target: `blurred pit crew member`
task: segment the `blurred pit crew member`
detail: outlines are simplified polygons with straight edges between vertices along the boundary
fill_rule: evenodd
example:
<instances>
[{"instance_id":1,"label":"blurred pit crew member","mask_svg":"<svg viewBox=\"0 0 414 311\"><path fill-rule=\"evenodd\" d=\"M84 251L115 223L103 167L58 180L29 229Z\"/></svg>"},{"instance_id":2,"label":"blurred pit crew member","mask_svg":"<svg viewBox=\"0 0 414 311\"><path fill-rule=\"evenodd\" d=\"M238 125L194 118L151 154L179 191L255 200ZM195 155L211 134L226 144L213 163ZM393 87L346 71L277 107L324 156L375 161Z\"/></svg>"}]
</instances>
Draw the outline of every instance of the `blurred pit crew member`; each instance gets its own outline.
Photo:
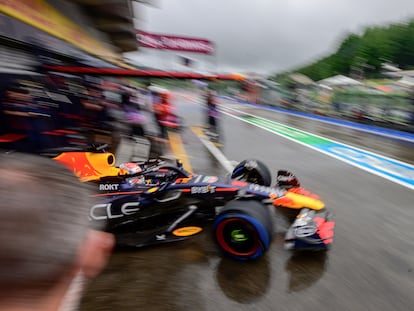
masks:
<instances>
[{"instance_id":1,"label":"blurred pit crew member","mask_svg":"<svg viewBox=\"0 0 414 311\"><path fill-rule=\"evenodd\" d=\"M160 94L160 100L159 102L155 102L153 107L154 111L155 119L157 122L158 127L160 134L161 138L167 138L167 128L164 123L163 121L167 119L169 112L170 106L170 102L168 98L168 93L166 92Z\"/></svg>"},{"instance_id":2,"label":"blurred pit crew member","mask_svg":"<svg viewBox=\"0 0 414 311\"><path fill-rule=\"evenodd\" d=\"M155 103L153 107L156 120L159 129L160 135L163 138L167 138L167 123L171 118L172 113L173 115L173 107L170 101L169 96L170 96L168 92L162 92L160 95L160 101Z\"/></svg>"},{"instance_id":3,"label":"blurred pit crew member","mask_svg":"<svg viewBox=\"0 0 414 311\"><path fill-rule=\"evenodd\" d=\"M219 112L217 107L217 103L212 90L208 90L207 93L206 97L207 115L208 125L208 129L210 132L217 133L218 131L218 124L217 119L218 121Z\"/></svg>"},{"instance_id":4,"label":"blurred pit crew member","mask_svg":"<svg viewBox=\"0 0 414 311\"><path fill-rule=\"evenodd\" d=\"M128 136L132 137L135 136L144 136L145 134L144 124L146 123L146 118L143 114L141 109L140 104L133 102L131 93L125 92L121 94L122 102L122 106L125 113L125 121L128 126Z\"/></svg>"},{"instance_id":5,"label":"blurred pit crew member","mask_svg":"<svg viewBox=\"0 0 414 311\"><path fill-rule=\"evenodd\" d=\"M82 109L81 113L83 118L82 126L85 133L87 137L89 143L95 143L95 134L96 130L112 130L109 121L110 120L108 112L108 108L105 103L105 99L103 95L102 90L100 85L91 83L92 84L86 84L86 93L83 97L81 101Z\"/></svg>"},{"instance_id":6,"label":"blurred pit crew member","mask_svg":"<svg viewBox=\"0 0 414 311\"><path fill-rule=\"evenodd\" d=\"M113 235L88 228L88 211L91 203L89 194L84 184L79 182L75 176L58 163L48 158L26 154L1 152L0 157L0 195L2 199L0 205L0 310L5 311L66 311L78 306L83 286L87 279L95 277L105 266L114 246Z\"/></svg>"},{"instance_id":7,"label":"blurred pit crew member","mask_svg":"<svg viewBox=\"0 0 414 311\"><path fill-rule=\"evenodd\" d=\"M29 91L18 84L11 85L6 89L4 98L1 100L3 118L1 126L3 132L19 135L24 138L19 143L14 145L13 148L23 151L36 152L41 146L40 134L42 127L41 116L46 115L47 112L41 107L43 106L37 104Z\"/></svg>"}]
</instances>

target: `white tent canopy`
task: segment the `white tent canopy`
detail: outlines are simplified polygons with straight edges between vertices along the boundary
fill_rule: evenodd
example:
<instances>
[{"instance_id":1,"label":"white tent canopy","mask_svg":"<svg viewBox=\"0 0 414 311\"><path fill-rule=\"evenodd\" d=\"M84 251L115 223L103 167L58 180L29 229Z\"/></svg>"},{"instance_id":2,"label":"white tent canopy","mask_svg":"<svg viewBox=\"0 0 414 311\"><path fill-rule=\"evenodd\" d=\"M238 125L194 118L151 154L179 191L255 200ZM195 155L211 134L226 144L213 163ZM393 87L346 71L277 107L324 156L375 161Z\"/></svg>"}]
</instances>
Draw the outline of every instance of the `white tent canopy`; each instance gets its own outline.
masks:
<instances>
[{"instance_id":1,"label":"white tent canopy","mask_svg":"<svg viewBox=\"0 0 414 311\"><path fill-rule=\"evenodd\" d=\"M362 83L358 81L343 75L337 75L332 77L321 80L317 82L320 85L322 85L330 87L341 86L345 86L362 85Z\"/></svg>"},{"instance_id":2,"label":"white tent canopy","mask_svg":"<svg viewBox=\"0 0 414 311\"><path fill-rule=\"evenodd\" d=\"M403 76L397 83L400 85L407 87L413 87L414 85L414 77L410 76Z\"/></svg>"},{"instance_id":3,"label":"white tent canopy","mask_svg":"<svg viewBox=\"0 0 414 311\"><path fill-rule=\"evenodd\" d=\"M295 82L304 85L313 85L314 83L315 82L308 77L302 74L298 73L294 73L289 75L289 78Z\"/></svg>"}]
</instances>

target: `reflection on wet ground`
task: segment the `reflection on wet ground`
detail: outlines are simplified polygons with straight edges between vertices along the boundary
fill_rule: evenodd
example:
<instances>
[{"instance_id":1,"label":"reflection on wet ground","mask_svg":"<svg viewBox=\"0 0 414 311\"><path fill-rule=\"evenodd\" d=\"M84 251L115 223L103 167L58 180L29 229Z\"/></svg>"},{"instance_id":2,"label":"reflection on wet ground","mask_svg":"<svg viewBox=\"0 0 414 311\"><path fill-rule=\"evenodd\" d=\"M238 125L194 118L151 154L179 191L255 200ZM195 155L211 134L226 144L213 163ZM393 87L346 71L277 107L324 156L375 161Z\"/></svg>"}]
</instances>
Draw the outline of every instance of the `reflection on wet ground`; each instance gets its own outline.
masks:
<instances>
[{"instance_id":1,"label":"reflection on wet ground","mask_svg":"<svg viewBox=\"0 0 414 311\"><path fill-rule=\"evenodd\" d=\"M315 282L320 279L325 271L325 265L327 261L327 252L322 252L320 253L315 253L311 256L307 253L303 253L293 254L286 263L285 267L287 272L289 276L288 289L289 292L298 292L303 290L311 286Z\"/></svg>"},{"instance_id":2,"label":"reflection on wet ground","mask_svg":"<svg viewBox=\"0 0 414 311\"><path fill-rule=\"evenodd\" d=\"M214 247L211 243L204 243L205 236L201 235L191 240L147 248L119 251L114 254L110 263L105 272L92 283L88 292L83 301L81 310L182 310L191 305L198 306L196 290L191 294L195 283L192 278L199 278L198 273L192 270L205 270L209 260L209 246Z\"/></svg>"},{"instance_id":3,"label":"reflection on wet ground","mask_svg":"<svg viewBox=\"0 0 414 311\"><path fill-rule=\"evenodd\" d=\"M204 310L240 310L241 306L270 305L285 293L301 292L315 284L322 276L325 270L326 253L292 255L281 248L282 234L275 240L274 250L258 260L246 262L236 261L221 254L217 249L209 233L205 233L187 241L129 251L119 251L114 254L109 265L102 275L92 282L82 302L81 310L107 311L112 310L185 310L193 309ZM274 310L269 307L264 310Z\"/></svg>"},{"instance_id":4,"label":"reflection on wet ground","mask_svg":"<svg viewBox=\"0 0 414 311\"><path fill-rule=\"evenodd\" d=\"M242 304L248 304L253 302L260 297L264 295L269 288L271 276L271 270L268 256L265 256L259 260L248 262L241 262L235 261L229 258L223 258L218 265L216 277L217 278L217 282L225 295L232 300Z\"/></svg>"}]
</instances>

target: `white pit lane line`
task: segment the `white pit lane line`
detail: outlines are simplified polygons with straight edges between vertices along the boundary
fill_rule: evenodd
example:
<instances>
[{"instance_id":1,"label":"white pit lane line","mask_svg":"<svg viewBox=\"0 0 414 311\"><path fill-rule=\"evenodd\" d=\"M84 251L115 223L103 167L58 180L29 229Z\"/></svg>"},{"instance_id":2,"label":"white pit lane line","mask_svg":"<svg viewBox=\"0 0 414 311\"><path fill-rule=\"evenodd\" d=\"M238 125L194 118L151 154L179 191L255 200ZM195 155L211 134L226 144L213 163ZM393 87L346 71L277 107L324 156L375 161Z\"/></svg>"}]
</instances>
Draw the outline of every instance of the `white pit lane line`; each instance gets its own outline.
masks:
<instances>
[{"instance_id":1,"label":"white pit lane line","mask_svg":"<svg viewBox=\"0 0 414 311\"><path fill-rule=\"evenodd\" d=\"M253 114L244 112L234 108L221 106L220 111L227 116L246 122L270 132L274 134L285 138L329 156L358 168L366 171L403 186L414 190L414 178L411 177L414 171L414 166L403 162L347 145L342 143L300 130L297 132L302 132L315 137L319 137L333 143L332 147L342 147L351 151L358 152L367 159L374 159L376 163L360 163L354 159L350 159L332 152L332 150L324 150L311 145L291 138L280 133L276 133L268 128L249 122L234 114L248 115L261 118ZM228 160L220 150L211 142L208 139L201 130L197 133L193 130L205 146L224 168L230 173L232 172L234 166L234 162ZM270 121L276 124L280 124L278 122ZM389 162L393 162L391 166Z\"/></svg>"},{"instance_id":2,"label":"white pit lane line","mask_svg":"<svg viewBox=\"0 0 414 311\"><path fill-rule=\"evenodd\" d=\"M361 149L330 139L285 125L250 113L246 113L234 108L228 107L220 107L223 114L258 127L262 129L312 149L346 163L403 186L414 190L414 166L401 161L383 156ZM272 123L296 130L300 133L305 133L311 136L323 139L332 143L331 150L325 150L300 141L282 133L278 133L266 127L259 124L252 123L234 114L247 115L262 119L268 120ZM357 157L360 161L362 157L366 160L371 159L371 162L362 163L354 158L345 157L337 153L331 152L335 147L339 147L351 151L359 153Z\"/></svg>"},{"instance_id":3,"label":"white pit lane line","mask_svg":"<svg viewBox=\"0 0 414 311\"><path fill-rule=\"evenodd\" d=\"M203 144L209 151L226 170L229 174L231 174L235 165L234 166L234 162L228 160L220 150L210 141L202 131L200 128L195 127L191 127L192 130L200 140Z\"/></svg>"}]
</instances>

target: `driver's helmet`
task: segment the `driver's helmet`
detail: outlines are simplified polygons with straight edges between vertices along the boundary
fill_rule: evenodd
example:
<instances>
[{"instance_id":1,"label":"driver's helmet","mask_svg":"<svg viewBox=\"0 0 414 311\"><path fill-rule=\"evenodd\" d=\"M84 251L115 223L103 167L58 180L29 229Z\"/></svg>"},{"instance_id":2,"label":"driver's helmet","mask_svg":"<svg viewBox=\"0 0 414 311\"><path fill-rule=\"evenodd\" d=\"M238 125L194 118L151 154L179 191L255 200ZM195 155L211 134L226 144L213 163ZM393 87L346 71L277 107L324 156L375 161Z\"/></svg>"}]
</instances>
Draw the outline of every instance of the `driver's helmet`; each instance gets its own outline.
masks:
<instances>
[{"instance_id":1,"label":"driver's helmet","mask_svg":"<svg viewBox=\"0 0 414 311\"><path fill-rule=\"evenodd\" d=\"M137 163L131 162L126 162L128 163L123 163L119 166L122 175L125 175L130 174L128 175L136 174L142 172L142 168Z\"/></svg>"}]
</instances>

